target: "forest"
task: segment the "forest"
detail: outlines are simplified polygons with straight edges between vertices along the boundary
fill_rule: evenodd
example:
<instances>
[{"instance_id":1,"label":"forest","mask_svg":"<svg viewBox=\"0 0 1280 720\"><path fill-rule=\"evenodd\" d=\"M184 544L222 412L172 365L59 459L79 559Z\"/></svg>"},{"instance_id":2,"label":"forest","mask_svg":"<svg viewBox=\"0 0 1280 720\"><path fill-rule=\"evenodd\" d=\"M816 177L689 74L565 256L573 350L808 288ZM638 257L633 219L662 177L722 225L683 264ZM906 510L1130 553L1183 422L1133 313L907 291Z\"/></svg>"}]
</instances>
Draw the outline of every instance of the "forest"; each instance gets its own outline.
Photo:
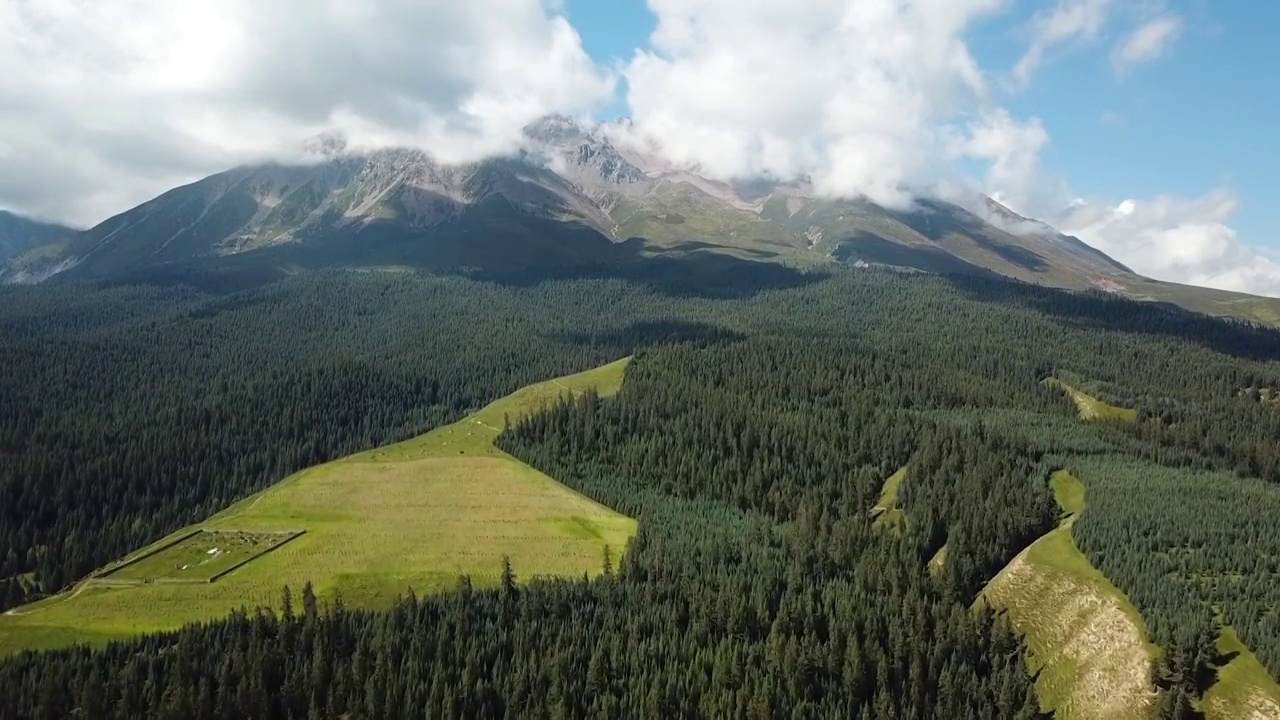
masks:
<instances>
[{"instance_id":1,"label":"forest","mask_svg":"<svg viewBox=\"0 0 1280 720\"><path fill-rule=\"evenodd\" d=\"M108 646L24 654L0 662L0 715L7 717L700 717L1039 718L1024 646L999 615L971 609L985 582L1059 518L1046 482L1053 469L1070 468L1088 487L1090 508L1074 531L1082 550L1137 606L1165 657L1157 683L1164 717L1184 717L1212 677L1216 660L1205 641L1230 622L1276 678L1280 673L1280 549L1268 522L1280 505L1280 417L1264 390L1280 389L1280 332L1095 294L1073 294L989 278L935 276L882 269L765 272L756 268L678 284L672 267L509 282L405 273L315 273L230 292L173 284L0 288L0 591L7 608L57 591L96 567L314 463L433 428L523 384L636 354L617 399L583 396L521 421L499 438L501 447L593 499L640 520L640 530L611 573L599 580L549 581L508 576L502 587L407 597L385 613L354 609L304 588L283 589L277 608L247 608L225 620ZM1040 381L1052 375L1138 414L1135 423L1081 423L1067 397ZM875 528L869 515L886 476L909 467L899 503L908 520L901 529ZM945 573L923 569L945 543Z\"/></svg>"}]
</instances>

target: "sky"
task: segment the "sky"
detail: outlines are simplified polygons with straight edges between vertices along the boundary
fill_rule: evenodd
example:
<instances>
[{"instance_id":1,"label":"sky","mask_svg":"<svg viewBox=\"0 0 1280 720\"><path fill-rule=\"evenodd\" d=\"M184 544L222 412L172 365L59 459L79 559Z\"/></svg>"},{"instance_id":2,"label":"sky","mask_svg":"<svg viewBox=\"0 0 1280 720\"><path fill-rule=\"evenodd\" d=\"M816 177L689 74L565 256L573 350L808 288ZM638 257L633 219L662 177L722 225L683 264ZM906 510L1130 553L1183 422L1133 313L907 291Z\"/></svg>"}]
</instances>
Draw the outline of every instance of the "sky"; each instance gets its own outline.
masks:
<instances>
[{"instance_id":1,"label":"sky","mask_svg":"<svg viewBox=\"0 0 1280 720\"><path fill-rule=\"evenodd\" d=\"M468 0L0 0L0 208L87 227L179 184L243 163L306 160L308 139L338 130L354 149L409 145L458 163L515 150L524 124L553 111L600 122L630 116L631 124L611 126L620 142L639 142L673 162L722 179L808 179L825 196L865 196L888 205L908 205L914 197L978 190L1094 245L1145 275L1280 297L1280 184L1272 167L1280 152L1272 120L1280 111L1280 87L1271 76L1280 61L1273 30L1280 26L1280 3L1230 3L1184 0Z\"/></svg>"}]
</instances>

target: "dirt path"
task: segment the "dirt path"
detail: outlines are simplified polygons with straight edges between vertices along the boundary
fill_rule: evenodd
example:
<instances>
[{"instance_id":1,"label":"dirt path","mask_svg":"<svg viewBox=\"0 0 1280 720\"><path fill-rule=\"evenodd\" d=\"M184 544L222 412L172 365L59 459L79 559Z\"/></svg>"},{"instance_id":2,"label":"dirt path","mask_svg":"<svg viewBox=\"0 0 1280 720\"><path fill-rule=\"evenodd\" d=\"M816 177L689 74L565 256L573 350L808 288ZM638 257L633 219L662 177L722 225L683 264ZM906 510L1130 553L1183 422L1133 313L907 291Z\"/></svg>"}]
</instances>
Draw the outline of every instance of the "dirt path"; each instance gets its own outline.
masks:
<instances>
[{"instance_id":1,"label":"dirt path","mask_svg":"<svg viewBox=\"0 0 1280 720\"><path fill-rule=\"evenodd\" d=\"M47 608L52 605L59 604L74 599L92 584L92 580L84 580L78 585L74 591L62 598L51 602L39 608L23 612L13 609L4 612L3 615L16 617L25 616L38 612Z\"/></svg>"}]
</instances>

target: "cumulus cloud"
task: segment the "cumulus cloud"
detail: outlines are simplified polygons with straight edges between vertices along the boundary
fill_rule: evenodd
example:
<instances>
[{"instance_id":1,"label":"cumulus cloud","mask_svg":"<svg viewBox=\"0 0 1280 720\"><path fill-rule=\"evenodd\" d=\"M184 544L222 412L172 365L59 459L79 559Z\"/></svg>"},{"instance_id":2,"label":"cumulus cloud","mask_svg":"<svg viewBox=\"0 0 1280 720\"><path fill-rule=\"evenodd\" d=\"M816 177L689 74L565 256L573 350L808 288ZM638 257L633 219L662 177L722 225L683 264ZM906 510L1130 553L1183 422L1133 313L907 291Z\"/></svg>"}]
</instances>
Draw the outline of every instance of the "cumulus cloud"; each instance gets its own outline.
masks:
<instances>
[{"instance_id":1,"label":"cumulus cloud","mask_svg":"<svg viewBox=\"0 0 1280 720\"><path fill-rule=\"evenodd\" d=\"M649 0L659 22L649 49L638 52L624 70L634 125L671 161L722 179L766 176L779 179L809 178L819 192L840 195L863 194L881 203L901 204L909 200L908 186L937 179L951 133L947 127L982 102L987 93L985 76L964 42L965 33L978 19L1002 7L1000 0L812 0L802 3L779 3L774 0Z\"/></svg>"},{"instance_id":2,"label":"cumulus cloud","mask_svg":"<svg viewBox=\"0 0 1280 720\"><path fill-rule=\"evenodd\" d=\"M239 163L286 155L301 148L305 138L323 131L341 130L354 148L390 145L422 147L447 160L461 161L514 149L524 124L551 111L583 113L613 93L612 79L587 58L577 33L549 0L388 0L365 3L346 0L186 0L180 3L163 0L8 0L0 8L0 204L46 217L90 223L179 183Z\"/></svg>"},{"instance_id":3,"label":"cumulus cloud","mask_svg":"<svg viewBox=\"0 0 1280 720\"><path fill-rule=\"evenodd\" d=\"M1162 279L1229 290L1280 297L1280 263L1241 243L1229 222L1239 205L1238 197L1230 189L1217 189L1197 198L1159 197L1147 200L1128 199L1116 205L1078 200L1051 219L1058 227L1120 260L1142 274Z\"/></svg>"},{"instance_id":4,"label":"cumulus cloud","mask_svg":"<svg viewBox=\"0 0 1280 720\"><path fill-rule=\"evenodd\" d=\"M1159 279L1249 293L1280 297L1280 263L1242 242L1229 223L1239 207L1239 199L1232 190L1222 187L1195 198L1164 196L1145 199L1132 197L1116 204L1073 197L1065 182L1051 180L1042 170L1038 156L1050 139L1038 120L1020 121L1003 111L988 113L955 149L957 153L986 160L990 168L981 185L990 196L1023 216L1040 219L1061 231L1081 239L1143 275ZM962 195L950 199L968 207L975 200ZM1042 228L1034 223L1027 231L1038 234Z\"/></svg>"},{"instance_id":5,"label":"cumulus cloud","mask_svg":"<svg viewBox=\"0 0 1280 720\"><path fill-rule=\"evenodd\" d=\"M986 161L989 167L984 184L989 188L997 200L1015 210L1025 209L1043 204L1043 199L1039 194L1047 187L1040 174L1040 153L1050 139L1040 119L1021 120L1014 118L1007 110L998 109L984 114L981 120L971 125L967 138L963 139L956 150L961 155Z\"/></svg>"},{"instance_id":6,"label":"cumulus cloud","mask_svg":"<svg viewBox=\"0 0 1280 720\"><path fill-rule=\"evenodd\" d=\"M1119 41L1112 53L1111 60L1117 72L1123 73L1138 65L1156 60L1165 54L1181 34L1184 25L1181 17L1175 13L1167 12L1146 22Z\"/></svg>"},{"instance_id":7,"label":"cumulus cloud","mask_svg":"<svg viewBox=\"0 0 1280 720\"><path fill-rule=\"evenodd\" d=\"M1012 73L1014 82L1019 86L1025 86L1043 63L1047 52L1056 46L1076 40L1089 40L1097 38L1105 25L1111 6L1110 0L1058 0L1052 10L1037 15L1032 22L1031 40L1028 48L1014 68Z\"/></svg>"}]
</instances>

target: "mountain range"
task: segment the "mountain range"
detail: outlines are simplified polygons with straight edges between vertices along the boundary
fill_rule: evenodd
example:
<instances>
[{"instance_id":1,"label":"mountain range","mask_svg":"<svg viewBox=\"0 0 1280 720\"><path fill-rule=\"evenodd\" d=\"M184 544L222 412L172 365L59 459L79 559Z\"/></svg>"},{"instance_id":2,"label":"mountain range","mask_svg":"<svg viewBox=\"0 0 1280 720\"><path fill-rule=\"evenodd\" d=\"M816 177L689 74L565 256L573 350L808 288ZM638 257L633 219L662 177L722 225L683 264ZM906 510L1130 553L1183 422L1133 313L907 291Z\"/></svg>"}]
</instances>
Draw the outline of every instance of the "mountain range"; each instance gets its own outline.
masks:
<instances>
[{"instance_id":1,"label":"mountain range","mask_svg":"<svg viewBox=\"0 0 1280 720\"><path fill-rule=\"evenodd\" d=\"M334 137L315 144L312 162L294 165L266 164L232 169L174 189L84 231L36 223L0 212L0 281L28 283L56 277L89 280L198 268L248 268L268 274L327 267L401 267L480 272L491 275L630 262L642 257L712 253L805 266L834 262L904 266L928 271L995 274L1075 291L1093 289L1271 324L1280 324L1280 301L1147 279L1085 243L977 194L957 202L920 197L907 209L888 208L864 199L825 199L802 183L724 183L672 165L615 137L608 127L588 128L561 116L550 116L526 127L526 148L514 156L449 166L418 150L388 149L365 154L349 152Z\"/></svg>"}]
</instances>

